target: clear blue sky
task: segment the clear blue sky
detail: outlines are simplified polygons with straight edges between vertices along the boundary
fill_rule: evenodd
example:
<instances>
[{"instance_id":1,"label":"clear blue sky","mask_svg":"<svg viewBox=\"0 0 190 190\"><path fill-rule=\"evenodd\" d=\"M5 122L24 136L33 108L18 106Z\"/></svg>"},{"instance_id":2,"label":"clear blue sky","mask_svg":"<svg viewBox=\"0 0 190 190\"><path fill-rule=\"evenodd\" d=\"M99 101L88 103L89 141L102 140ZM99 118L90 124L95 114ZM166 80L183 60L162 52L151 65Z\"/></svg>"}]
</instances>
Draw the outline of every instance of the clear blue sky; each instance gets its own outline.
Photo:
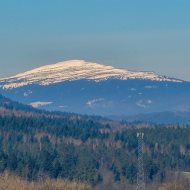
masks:
<instances>
[{"instance_id":1,"label":"clear blue sky","mask_svg":"<svg viewBox=\"0 0 190 190\"><path fill-rule=\"evenodd\" d=\"M61 60L72 59L83 59L109 65L126 68L133 70L152 70L162 74L184 79L190 80L190 0L85 0L0 0L0 77L7 76L42 65L54 63Z\"/></svg>"}]
</instances>

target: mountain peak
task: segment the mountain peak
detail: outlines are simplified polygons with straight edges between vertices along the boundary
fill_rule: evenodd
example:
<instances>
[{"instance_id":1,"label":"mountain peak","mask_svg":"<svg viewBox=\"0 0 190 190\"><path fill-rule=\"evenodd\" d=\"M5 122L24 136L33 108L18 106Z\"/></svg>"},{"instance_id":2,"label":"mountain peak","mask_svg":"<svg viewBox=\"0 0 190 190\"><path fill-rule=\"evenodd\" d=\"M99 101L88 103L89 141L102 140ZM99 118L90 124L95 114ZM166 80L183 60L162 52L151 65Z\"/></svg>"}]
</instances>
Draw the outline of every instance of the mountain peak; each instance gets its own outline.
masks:
<instances>
[{"instance_id":1,"label":"mountain peak","mask_svg":"<svg viewBox=\"0 0 190 190\"><path fill-rule=\"evenodd\" d=\"M77 60L69 60L56 63L51 65L53 67L55 66L67 68L68 66L68 68L75 67L87 67L92 66L94 69L94 67L98 68L107 69L114 69L114 67L110 66L108 66L92 62L90 62L83 60L79 60L75 59ZM48 67L48 65L44 66L47 67Z\"/></svg>"},{"instance_id":2,"label":"mountain peak","mask_svg":"<svg viewBox=\"0 0 190 190\"><path fill-rule=\"evenodd\" d=\"M0 79L0 87L7 89L11 88L15 88L31 84L48 85L65 81L82 80L86 79L87 80L91 80L98 81L107 80L108 78L121 79L119 80L137 79L159 81L181 82L179 80L173 79L163 76L158 75L153 72L137 72L129 71L126 69L118 69L111 66L102 65L97 63L89 62L82 60L67 60L69 61L64 61L53 64L42 66L29 71L24 72L11 77Z\"/></svg>"},{"instance_id":3,"label":"mountain peak","mask_svg":"<svg viewBox=\"0 0 190 190\"><path fill-rule=\"evenodd\" d=\"M84 60L80 60L74 59L76 60L71 60L63 61L53 64L50 65L53 66L57 66L70 67L81 66L85 64L87 64L89 63ZM47 65L46 65L47 67L49 66Z\"/></svg>"}]
</instances>

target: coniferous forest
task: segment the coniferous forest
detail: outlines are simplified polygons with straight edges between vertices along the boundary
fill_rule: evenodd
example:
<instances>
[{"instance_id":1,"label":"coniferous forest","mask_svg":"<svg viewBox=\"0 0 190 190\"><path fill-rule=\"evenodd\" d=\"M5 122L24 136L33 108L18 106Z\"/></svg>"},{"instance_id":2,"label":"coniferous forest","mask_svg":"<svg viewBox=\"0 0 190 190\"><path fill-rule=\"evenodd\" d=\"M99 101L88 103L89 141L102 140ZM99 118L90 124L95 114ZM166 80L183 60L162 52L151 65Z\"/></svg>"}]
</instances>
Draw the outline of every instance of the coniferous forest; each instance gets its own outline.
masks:
<instances>
[{"instance_id":1,"label":"coniferous forest","mask_svg":"<svg viewBox=\"0 0 190 190\"><path fill-rule=\"evenodd\" d=\"M168 173L179 171L186 172L190 171L190 126L186 125L182 126L178 125L150 125L140 129L136 129L141 125L129 124L123 124L123 128L115 129L109 124L102 124L93 120L77 119L37 117L29 117L23 116L19 117L13 116L4 116L0 116L0 173L8 171L24 178L30 181L37 181L46 178L73 180L85 182L95 186L104 182L106 176L111 175L114 182L118 182L124 181L129 184L135 184L137 172L137 152L138 144L136 134L139 130L145 133L143 148L144 156L144 163L146 179L147 183L157 182L164 183L167 179Z\"/></svg>"},{"instance_id":2,"label":"coniferous forest","mask_svg":"<svg viewBox=\"0 0 190 190\"><path fill-rule=\"evenodd\" d=\"M190 24L190 1L172 1L86 0L0 0L0 190L190 190Z\"/></svg>"},{"instance_id":3,"label":"coniferous forest","mask_svg":"<svg viewBox=\"0 0 190 190\"><path fill-rule=\"evenodd\" d=\"M95 116L87 116L67 113L40 111L23 105L0 96L0 172L3 176L7 172L24 180L37 183L49 179L56 180L77 181L81 183L88 184L94 189L101 189L105 188L114 189L125 189L129 185L131 190L136 186L137 172L138 141L137 136L137 132L144 132L143 146L144 168L146 184L163 184L171 180L171 176L175 176L176 172L189 175L190 167L190 125L168 124L145 124L138 122L134 123L118 122Z\"/></svg>"}]
</instances>

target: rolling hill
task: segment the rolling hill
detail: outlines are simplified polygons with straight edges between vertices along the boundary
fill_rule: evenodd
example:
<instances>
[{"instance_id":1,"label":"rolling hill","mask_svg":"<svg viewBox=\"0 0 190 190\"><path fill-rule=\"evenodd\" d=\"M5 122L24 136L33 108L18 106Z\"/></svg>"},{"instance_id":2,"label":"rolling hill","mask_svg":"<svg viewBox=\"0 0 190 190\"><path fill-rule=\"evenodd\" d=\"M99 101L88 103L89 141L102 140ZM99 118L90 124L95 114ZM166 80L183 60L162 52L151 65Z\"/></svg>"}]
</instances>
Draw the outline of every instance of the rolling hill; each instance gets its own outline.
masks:
<instances>
[{"instance_id":1,"label":"rolling hill","mask_svg":"<svg viewBox=\"0 0 190 190\"><path fill-rule=\"evenodd\" d=\"M81 60L70 60L40 67L11 77L0 79L0 91L3 95L12 99L32 106L36 108L45 109L51 111L55 111L73 112L81 114L85 114L107 116L135 116L141 114L148 114L158 112L190 112L190 103L189 99L190 95L190 82L159 75L153 72L135 72L124 69L118 69L111 66L107 66L95 63L88 62Z\"/></svg>"}]
</instances>

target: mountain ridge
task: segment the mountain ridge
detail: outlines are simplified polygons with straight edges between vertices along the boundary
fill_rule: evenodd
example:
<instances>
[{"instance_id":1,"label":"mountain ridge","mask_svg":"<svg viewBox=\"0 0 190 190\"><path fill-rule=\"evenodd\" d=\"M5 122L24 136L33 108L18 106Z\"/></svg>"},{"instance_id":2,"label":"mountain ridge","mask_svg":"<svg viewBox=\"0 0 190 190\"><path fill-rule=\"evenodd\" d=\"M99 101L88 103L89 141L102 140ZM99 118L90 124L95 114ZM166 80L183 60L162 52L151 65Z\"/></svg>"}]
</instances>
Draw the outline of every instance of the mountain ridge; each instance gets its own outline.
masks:
<instances>
[{"instance_id":1,"label":"mountain ridge","mask_svg":"<svg viewBox=\"0 0 190 190\"><path fill-rule=\"evenodd\" d=\"M178 112L185 111L190 112L190 104L189 100L190 94L190 82L170 78L158 75L152 72L134 72L123 69L116 69L111 66L106 66L95 63L87 62L79 60L60 62L56 64L41 67L19 74L18 75L0 80L0 93L4 96L16 101L33 106L33 107L50 111L72 112L79 114L107 116L112 115L125 115L134 116L140 114L149 114L155 112L162 112L169 111L173 112L180 111Z\"/></svg>"},{"instance_id":2,"label":"mountain ridge","mask_svg":"<svg viewBox=\"0 0 190 190\"><path fill-rule=\"evenodd\" d=\"M16 88L28 85L35 84L43 85L44 86L61 82L67 81L82 80L84 79L89 80L93 80L97 82L104 80L111 79L127 80L130 79L138 79L156 81L178 82L182 82L182 80L171 78L164 76L159 75L154 72L146 71L130 71L126 69L121 69L110 66L103 65L96 63L91 62L87 62L83 60L67 60L69 61L64 61L53 64L43 66L18 74L14 76L0 79L0 87L6 89Z\"/></svg>"},{"instance_id":3,"label":"mountain ridge","mask_svg":"<svg viewBox=\"0 0 190 190\"><path fill-rule=\"evenodd\" d=\"M120 117L114 116L110 116L107 118L111 118L116 120L121 121L124 123L146 123L151 124L149 123L158 124L190 124L190 112L182 112L176 111L178 112L172 111L167 111L163 112L154 112L145 114L141 114L130 116L118 116Z\"/></svg>"}]
</instances>

